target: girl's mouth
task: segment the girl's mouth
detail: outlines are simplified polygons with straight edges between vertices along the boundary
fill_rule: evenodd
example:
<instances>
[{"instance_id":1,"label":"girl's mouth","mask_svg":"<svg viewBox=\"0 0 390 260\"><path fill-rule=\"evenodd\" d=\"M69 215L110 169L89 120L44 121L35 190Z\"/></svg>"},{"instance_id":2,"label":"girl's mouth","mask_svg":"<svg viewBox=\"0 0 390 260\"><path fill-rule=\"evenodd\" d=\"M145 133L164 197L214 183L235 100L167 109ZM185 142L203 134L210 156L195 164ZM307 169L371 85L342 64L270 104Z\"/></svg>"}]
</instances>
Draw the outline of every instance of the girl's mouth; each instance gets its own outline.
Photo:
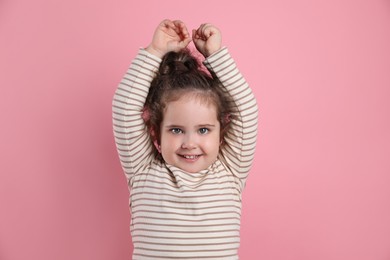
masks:
<instances>
[{"instance_id":1,"label":"girl's mouth","mask_svg":"<svg viewBox=\"0 0 390 260\"><path fill-rule=\"evenodd\" d=\"M199 158L201 156L199 155L179 155L182 157L188 160L195 160Z\"/></svg>"}]
</instances>

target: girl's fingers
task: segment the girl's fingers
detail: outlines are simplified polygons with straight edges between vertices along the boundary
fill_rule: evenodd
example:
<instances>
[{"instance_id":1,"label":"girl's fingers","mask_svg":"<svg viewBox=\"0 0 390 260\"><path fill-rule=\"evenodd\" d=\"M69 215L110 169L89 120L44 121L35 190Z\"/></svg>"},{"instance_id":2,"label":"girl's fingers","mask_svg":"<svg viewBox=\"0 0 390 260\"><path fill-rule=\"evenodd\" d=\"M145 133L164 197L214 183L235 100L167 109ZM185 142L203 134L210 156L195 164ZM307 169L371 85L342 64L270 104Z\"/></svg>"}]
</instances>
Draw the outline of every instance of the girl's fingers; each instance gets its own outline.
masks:
<instances>
[{"instance_id":1,"label":"girl's fingers","mask_svg":"<svg viewBox=\"0 0 390 260\"><path fill-rule=\"evenodd\" d=\"M201 24L197 30L196 29L197 35L198 39L199 38L203 36L203 30L204 24Z\"/></svg>"},{"instance_id":2,"label":"girl's fingers","mask_svg":"<svg viewBox=\"0 0 390 260\"><path fill-rule=\"evenodd\" d=\"M180 33L180 32L182 29L184 24L179 20L175 20L171 23L173 23L175 32Z\"/></svg>"},{"instance_id":3,"label":"girl's fingers","mask_svg":"<svg viewBox=\"0 0 390 260\"><path fill-rule=\"evenodd\" d=\"M206 40L214 33L216 28L211 24L209 23L204 23L199 26L199 27L196 31L196 37L201 39Z\"/></svg>"},{"instance_id":4,"label":"girl's fingers","mask_svg":"<svg viewBox=\"0 0 390 260\"><path fill-rule=\"evenodd\" d=\"M171 20L167 19L166 19L161 22L161 26L165 27L166 28L174 28L175 26L175 25Z\"/></svg>"},{"instance_id":5,"label":"girl's fingers","mask_svg":"<svg viewBox=\"0 0 390 260\"><path fill-rule=\"evenodd\" d=\"M180 36L185 39L190 37L188 30L185 24L180 20L175 20L173 22L175 26L175 32Z\"/></svg>"},{"instance_id":6,"label":"girl's fingers","mask_svg":"<svg viewBox=\"0 0 390 260\"><path fill-rule=\"evenodd\" d=\"M210 24L206 24L203 29L203 33L205 36L205 37L209 38L211 36L216 32L216 28Z\"/></svg>"},{"instance_id":7,"label":"girl's fingers","mask_svg":"<svg viewBox=\"0 0 390 260\"><path fill-rule=\"evenodd\" d=\"M180 30L184 31L188 30L187 29L185 25L184 22L183 22L179 20L175 20L174 23L179 29L180 27Z\"/></svg>"},{"instance_id":8,"label":"girl's fingers","mask_svg":"<svg viewBox=\"0 0 390 260\"><path fill-rule=\"evenodd\" d=\"M192 40L195 42L197 42L198 38L196 29L192 29Z\"/></svg>"},{"instance_id":9,"label":"girl's fingers","mask_svg":"<svg viewBox=\"0 0 390 260\"><path fill-rule=\"evenodd\" d=\"M199 38L198 33L196 29L193 29L192 32L192 38L195 40Z\"/></svg>"}]
</instances>

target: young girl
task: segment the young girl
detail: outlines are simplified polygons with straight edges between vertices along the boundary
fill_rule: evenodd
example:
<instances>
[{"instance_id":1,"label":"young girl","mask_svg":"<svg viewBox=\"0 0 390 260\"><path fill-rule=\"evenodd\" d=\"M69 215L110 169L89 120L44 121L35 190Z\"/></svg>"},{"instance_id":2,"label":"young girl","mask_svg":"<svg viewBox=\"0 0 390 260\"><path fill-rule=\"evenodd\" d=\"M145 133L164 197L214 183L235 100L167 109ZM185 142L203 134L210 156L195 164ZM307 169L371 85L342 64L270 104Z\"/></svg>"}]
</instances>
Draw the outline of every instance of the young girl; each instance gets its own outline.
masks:
<instances>
[{"instance_id":1,"label":"young girl","mask_svg":"<svg viewBox=\"0 0 390 260\"><path fill-rule=\"evenodd\" d=\"M114 131L117 148L130 190L131 232L134 246L133 259L238 259L239 237L241 209L241 196L254 156L257 128L257 107L254 95L237 68L227 49L221 46L221 32L211 24L203 24L190 35L185 25L180 21L163 20L156 29L151 44L145 49L140 49L115 93L113 104L113 115ZM207 59L203 62L209 73L203 70L197 61L185 49L192 39L199 52Z\"/></svg>"}]
</instances>

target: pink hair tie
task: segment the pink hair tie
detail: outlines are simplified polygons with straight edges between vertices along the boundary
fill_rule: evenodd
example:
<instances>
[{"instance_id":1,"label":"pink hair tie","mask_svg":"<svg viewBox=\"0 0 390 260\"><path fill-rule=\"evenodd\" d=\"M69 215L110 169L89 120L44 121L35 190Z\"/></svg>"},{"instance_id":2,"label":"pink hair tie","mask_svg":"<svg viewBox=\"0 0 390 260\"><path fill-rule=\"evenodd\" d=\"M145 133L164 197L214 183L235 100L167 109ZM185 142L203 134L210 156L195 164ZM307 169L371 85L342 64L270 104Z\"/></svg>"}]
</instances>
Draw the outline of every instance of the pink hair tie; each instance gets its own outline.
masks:
<instances>
[{"instance_id":1,"label":"pink hair tie","mask_svg":"<svg viewBox=\"0 0 390 260\"><path fill-rule=\"evenodd\" d=\"M142 118L145 122L149 120L150 118L150 112L148 108L144 108L142 112L141 118L142 116Z\"/></svg>"}]
</instances>

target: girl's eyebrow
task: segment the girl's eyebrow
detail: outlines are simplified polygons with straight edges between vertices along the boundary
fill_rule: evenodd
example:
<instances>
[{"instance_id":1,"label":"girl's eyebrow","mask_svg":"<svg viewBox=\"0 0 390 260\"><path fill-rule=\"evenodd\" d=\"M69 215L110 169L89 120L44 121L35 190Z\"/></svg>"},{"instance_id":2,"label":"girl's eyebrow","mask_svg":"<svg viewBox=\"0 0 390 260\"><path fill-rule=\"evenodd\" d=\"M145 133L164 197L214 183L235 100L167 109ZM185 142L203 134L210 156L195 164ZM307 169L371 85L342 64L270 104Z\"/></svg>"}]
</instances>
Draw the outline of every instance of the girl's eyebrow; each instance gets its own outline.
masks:
<instances>
[{"instance_id":1,"label":"girl's eyebrow","mask_svg":"<svg viewBox=\"0 0 390 260\"><path fill-rule=\"evenodd\" d=\"M206 127L213 128L217 126L214 124L200 124L195 126L199 128ZM165 128L185 128L184 126L175 124L170 124L172 125L166 125Z\"/></svg>"},{"instance_id":2,"label":"girl's eyebrow","mask_svg":"<svg viewBox=\"0 0 390 260\"><path fill-rule=\"evenodd\" d=\"M213 124L201 124L197 126L200 127L209 127L212 128L216 126Z\"/></svg>"},{"instance_id":3,"label":"girl's eyebrow","mask_svg":"<svg viewBox=\"0 0 390 260\"><path fill-rule=\"evenodd\" d=\"M165 128L183 128L183 126L174 124L170 125L166 125Z\"/></svg>"}]
</instances>

